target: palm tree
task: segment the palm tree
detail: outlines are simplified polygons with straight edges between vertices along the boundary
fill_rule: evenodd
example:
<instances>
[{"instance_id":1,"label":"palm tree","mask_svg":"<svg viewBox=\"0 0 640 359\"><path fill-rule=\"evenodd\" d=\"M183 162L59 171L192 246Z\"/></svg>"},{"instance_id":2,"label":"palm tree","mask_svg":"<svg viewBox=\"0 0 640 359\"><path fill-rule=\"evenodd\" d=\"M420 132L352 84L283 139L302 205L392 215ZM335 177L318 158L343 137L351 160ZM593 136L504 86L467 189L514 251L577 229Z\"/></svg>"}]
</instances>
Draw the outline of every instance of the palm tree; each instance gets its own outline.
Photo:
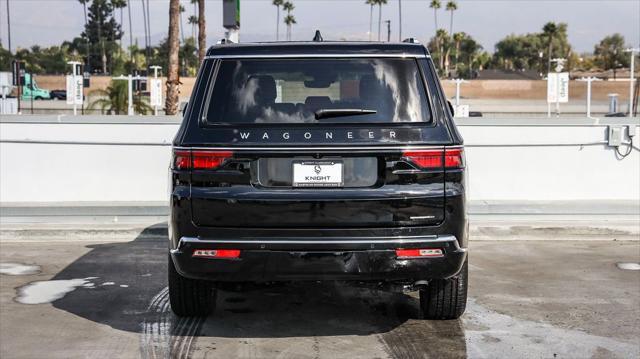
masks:
<instances>
[{"instance_id":1,"label":"palm tree","mask_svg":"<svg viewBox=\"0 0 640 359\"><path fill-rule=\"evenodd\" d=\"M196 2L199 0L190 0L190 1L193 6L193 12L192 16L197 17ZM191 27L192 35L191 37L195 38L195 30L197 22L190 25L192 25Z\"/></svg>"},{"instance_id":2,"label":"palm tree","mask_svg":"<svg viewBox=\"0 0 640 359\"><path fill-rule=\"evenodd\" d=\"M86 5L89 0L79 0L79 1L83 6L84 16L85 28L85 30L88 22L87 13L87 5ZM90 53L89 46L89 42L87 38L86 41L86 59L87 65L89 62L89 51ZM10 27L9 30L9 51L11 50L10 35ZM8 10L8 5L9 1L7 1L7 12Z\"/></svg>"},{"instance_id":3,"label":"palm tree","mask_svg":"<svg viewBox=\"0 0 640 359\"><path fill-rule=\"evenodd\" d=\"M382 5L383 5L387 4L387 0L376 0L376 2L379 8L378 30L378 41L381 41L381 26L382 22L381 17L381 11Z\"/></svg>"},{"instance_id":4,"label":"palm tree","mask_svg":"<svg viewBox=\"0 0 640 359\"><path fill-rule=\"evenodd\" d=\"M123 15L123 10L127 5L126 0L111 0L112 5L114 9L119 9L120 11L120 25L123 29L124 28ZM120 43L120 48L122 48L122 39L121 37L119 41Z\"/></svg>"},{"instance_id":5,"label":"palm tree","mask_svg":"<svg viewBox=\"0 0 640 359\"><path fill-rule=\"evenodd\" d=\"M134 66L135 68L136 66L136 61L135 57L133 53L133 49L132 28L132 24L131 11L130 0L127 0L128 17L129 27L129 46L130 56L133 62Z\"/></svg>"},{"instance_id":6,"label":"palm tree","mask_svg":"<svg viewBox=\"0 0 640 359\"><path fill-rule=\"evenodd\" d=\"M198 16L194 15L190 15L187 19L187 23L193 27L193 25L198 23Z\"/></svg>"},{"instance_id":7,"label":"palm tree","mask_svg":"<svg viewBox=\"0 0 640 359\"><path fill-rule=\"evenodd\" d=\"M147 58L151 59L151 42L150 13L150 6L149 1L151 0L146 0L146 10L147 14L146 19L146 25L148 37L148 43L149 45L146 50L146 54Z\"/></svg>"},{"instance_id":8,"label":"palm tree","mask_svg":"<svg viewBox=\"0 0 640 359\"><path fill-rule=\"evenodd\" d=\"M184 34L184 30L182 14L183 13L186 11L183 5L180 4L179 7L179 19L180 35L182 43L186 42L185 41Z\"/></svg>"},{"instance_id":9,"label":"palm tree","mask_svg":"<svg viewBox=\"0 0 640 359\"><path fill-rule=\"evenodd\" d=\"M167 88L166 92L165 113L168 115L176 115L178 110L179 94L179 36L180 14L180 0L170 0L169 13L169 23L168 36L169 54L166 87Z\"/></svg>"},{"instance_id":10,"label":"palm tree","mask_svg":"<svg viewBox=\"0 0 640 359\"><path fill-rule=\"evenodd\" d=\"M291 15L291 11L293 11L295 7L292 2L286 1L283 5L283 9L287 12L287 16L285 17L284 21L287 26L287 41L291 41L291 25L295 24L296 23L295 18Z\"/></svg>"},{"instance_id":11,"label":"palm tree","mask_svg":"<svg viewBox=\"0 0 640 359\"><path fill-rule=\"evenodd\" d=\"M437 10L441 8L441 1L439 0L432 0L429 7L433 9L434 11L434 20L435 28L434 33L437 33L438 28L437 15Z\"/></svg>"},{"instance_id":12,"label":"palm tree","mask_svg":"<svg viewBox=\"0 0 640 359\"><path fill-rule=\"evenodd\" d=\"M401 4L401 0L398 0L399 19L399 41L402 41L402 13Z\"/></svg>"},{"instance_id":13,"label":"palm tree","mask_svg":"<svg viewBox=\"0 0 640 359\"><path fill-rule=\"evenodd\" d=\"M279 41L279 36L280 8L284 3L284 0L273 0L272 3L273 5L277 7L277 13L276 32L276 41Z\"/></svg>"},{"instance_id":14,"label":"palm tree","mask_svg":"<svg viewBox=\"0 0 640 359\"><path fill-rule=\"evenodd\" d=\"M10 13L10 9L9 0L6 0L7 21L8 39L8 48L10 55L11 53L11 28ZM86 22L86 3L85 5L86 0L83 3L85 7L85 24Z\"/></svg>"},{"instance_id":15,"label":"palm tree","mask_svg":"<svg viewBox=\"0 0 640 359\"><path fill-rule=\"evenodd\" d=\"M199 63L202 63L206 54L206 33L205 10L205 0L198 0L198 49Z\"/></svg>"},{"instance_id":16,"label":"palm tree","mask_svg":"<svg viewBox=\"0 0 640 359\"><path fill-rule=\"evenodd\" d=\"M365 3L365 4L370 5L370 23L368 35L369 41L371 41L372 35L372 30L373 6L377 4L377 0L366 0Z\"/></svg>"},{"instance_id":17,"label":"palm tree","mask_svg":"<svg viewBox=\"0 0 640 359\"><path fill-rule=\"evenodd\" d=\"M549 22L544 25L543 30L543 36L547 37L548 39L548 73L551 72L552 47L554 37L558 34L559 30L559 27L553 22Z\"/></svg>"},{"instance_id":18,"label":"palm tree","mask_svg":"<svg viewBox=\"0 0 640 359\"><path fill-rule=\"evenodd\" d=\"M458 68L458 64L460 49L460 45L463 40L467 37L466 33L462 32L458 32L458 33L453 34L453 39L455 43L455 51L456 49L455 56L455 68L456 74L457 76Z\"/></svg>"},{"instance_id":19,"label":"palm tree","mask_svg":"<svg viewBox=\"0 0 640 359\"><path fill-rule=\"evenodd\" d=\"M450 28L449 33L452 34L453 20L453 15L454 11L456 11L458 7L457 8L457 3L454 1L448 1L446 5L446 11L450 11Z\"/></svg>"},{"instance_id":20,"label":"palm tree","mask_svg":"<svg viewBox=\"0 0 640 359\"><path fill-rule=\"evenodd\" d=\"M113 114L117 115L122 114L126 114L128 109L128 85L126 81L112 81L106 89L99 89L90 92L89 96L98 96L99 98L91 102L91 103L88 107L89 110L99 107L102 113ZM148 114L152 109L146 101L140 96L132 96L134 112L140 114Z\"/></svg>"},{"instance_id":21,"label":"palm tree","mask_svg":"<svg viewBox=\"0 0 640 359\"><path fill-rule=\"evenodd\" d=\"M145 61L148 66L150 60L149 55L149 38L147 30L147 12L146 7L145 0L141 0L143 12L143 21L145 41Z\"/></svg>"},{"instance_id":22,"label":"palm tree","mask_svg":"<svg viewBox=\"0 0 640 359\"><path fill-rule=\"evenodd\" d=\"M446 63L445 58L446 58L445 53L445 49L449 41L449 36L445 29L438 29L436 33L436 38L438 55L439 59L439 64L441 71L447 72L445 68Z\"/></svg>"},{"instance_id":23,"label":"palm tree","mask_svg":"<svg viewBox=\"0 0 640 359\"><path fill-rule=\"evenodd\" d=\"M292 34L291 29L292 25L297 23L294 16L292 15L287 15L284 20L284 21L287 26L287 40L290 41L291 41L291 36Z\"/></svg>"}]
</instances>

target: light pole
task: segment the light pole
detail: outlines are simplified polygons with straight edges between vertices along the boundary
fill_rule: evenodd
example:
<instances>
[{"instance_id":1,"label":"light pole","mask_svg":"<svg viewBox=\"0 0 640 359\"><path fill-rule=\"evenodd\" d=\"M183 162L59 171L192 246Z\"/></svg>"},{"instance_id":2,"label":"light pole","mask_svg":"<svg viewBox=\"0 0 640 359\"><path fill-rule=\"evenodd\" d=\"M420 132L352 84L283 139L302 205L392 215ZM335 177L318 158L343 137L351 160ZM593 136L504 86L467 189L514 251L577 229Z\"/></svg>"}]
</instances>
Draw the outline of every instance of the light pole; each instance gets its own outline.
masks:
<instances>
[{"instance_id":1,"label":"light pole","mask_svg":"<svg viewBox=\"0 0 640 359\"><path fill-rule=\"evenodd\" d=\"M459 78L451 80L456 84L455 103L456 107L460 105L460 87L462 83L466 83L469 81Z\"/></svg>"},{"instance_id":2,"label":"light pole","mask_svg":"<svg viewBox=\"0 0 640 359\"><path fill-rule=\"evenodd\" d=\"M122 75L115 77L111 78L114 80L127 80L128 82L128 98L127 115L131 116L135 115L133 105L133 80L142 80L147 79L146 77L142 77L138 75L135 76L135 77L130 74L126 76Z\"/></svg>"},{"instance_id":3,"label":"light pole","mask_svg":"<svg viewBox=\"0 0 640 359\"><path fill-rule=\"evenodd\" d=\"M149 81L152 105L154 106L154 116L158 116L158 107L161 102L161 92L162 84L161 79L158 79L158 71L163 67L155 65L149 67L154 70L154 78Z\"/></svg>"},{"instance_id":4,"label":"light pole","mask_svg":"<svg viewBox=\"0 0 640 359\"><path fill-rule=\"evenodd\" d=\"M630 52L631 54L630 71L630 84L629 89L630 87L629 98L629 117L633 117L634 115L633 111L634 95L634 73L635 69L634 66L635 54L639 52L640 52L640 48L629 48L624 51L626 52Z\"/></svg>"},{"instance_id":5,"label":"light pole","mask_svg":"<svg viewBox=\"0 0 640 359\"><path fill-rule=\"evenodd\" d=\"M587 82L587 117L591 119L591 94L592 82L595 81L601 81L601 79L594 77L583 77L577 80Z\"/></svg>"}]
</instances>

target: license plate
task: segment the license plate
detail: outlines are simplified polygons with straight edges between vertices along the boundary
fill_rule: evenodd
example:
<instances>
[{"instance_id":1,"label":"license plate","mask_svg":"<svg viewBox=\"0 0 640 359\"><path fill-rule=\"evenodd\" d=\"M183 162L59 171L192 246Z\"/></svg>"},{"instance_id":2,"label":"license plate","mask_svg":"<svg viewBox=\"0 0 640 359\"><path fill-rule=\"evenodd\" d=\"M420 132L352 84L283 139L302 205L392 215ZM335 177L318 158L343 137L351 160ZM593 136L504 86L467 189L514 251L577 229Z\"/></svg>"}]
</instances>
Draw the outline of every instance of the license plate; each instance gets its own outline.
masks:
<instances>
[{"instance_id":1,"label":"license plate","mask_svg":"<svg viewBox=\"0 0 640 359\"><path fill-rule=\"evenodd\" d=\"M339 161L302 161L293 163L293 180L292 182L294 187L343 187L343 163Z\"/></svg>"}]
</instances>

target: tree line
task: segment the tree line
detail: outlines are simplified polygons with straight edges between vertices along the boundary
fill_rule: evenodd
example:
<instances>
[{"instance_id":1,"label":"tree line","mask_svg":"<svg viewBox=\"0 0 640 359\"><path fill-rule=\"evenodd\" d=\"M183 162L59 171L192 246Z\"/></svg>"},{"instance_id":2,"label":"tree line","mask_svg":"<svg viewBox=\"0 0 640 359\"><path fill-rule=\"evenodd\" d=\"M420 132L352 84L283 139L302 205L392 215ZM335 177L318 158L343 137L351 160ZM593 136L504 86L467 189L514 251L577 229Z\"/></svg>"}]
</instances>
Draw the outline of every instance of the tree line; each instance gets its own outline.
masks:
<instances>
[{"instance_id":1,"label":"tree line","mask_svg":"<svg viewBox=\"0 0 640 359\"><path fill-rule=\"evenodd\" d=\"M67 62L72 60L85 62L85 70L95 74L116 75L145 71L152 65L158 65L167 71L167 113L175 113L180 76L194 76L206 52L205 0L189 0L194 9L187 18L187 24L191 26L191 36L185 36L186 32L183 13L188 12L179 0L169 0L169 34L156 45L151 44L150 0L77 0L82 7L85 22L83 31L76 37L57 46L45 47L35 45L30 48L17 49L14 53L0 45L0 70L9 71L12 59L25 60L27 71L37 74L62 74L68 72ZM458 8L457 1L448 1L444 4L439 0L424 1L434 13L433 33L426 45L429 50L441 76L472 78L482 69L499 69L519 71L533 70L541 74L551 70L551 61L554 57L567 59L566 67L570 70L613 70L615 79L616 69L629 66L629 56L623 51L627 47L621 34L608 35L595 45L592 53L576 53L568 41L567 24L550 22L543 25L540 32L523 34L510 34L496 43L494 53L489 53L469 34L454 30L454 15ZM295 7L292 0L271 0L276 9L276 24L275 39L280 41L280 9L286 13L283 19L286 29L286 40L291 40L293 27L297 22L293 13ZM140 45L132 36L131 6L134 1L143 5L144 44ZM369 7L369 39L373 41L373 28L374 8L378 9L377 39L381 41L382 7L387 4L388 0L367 0L363 3ZM443 10L449 13L448 31L438 23L438 14ZM123 26L129 30L129 45L123 43ZM125 8L129 25L125 26ZM399 6L399 20L401 21L401 6Z\"/></svg>"},{"instance_id":2,"label":"tree line","mask_svg":"<svg viewBox=\"0 0 640 359\"><path fill-rule=\"evenodd\" d=\"M540 32L524 34L511 34L496 43L494 52L489 54L470 34L454 31L454 13L459 9L456 1L431 0L427 1L434 14L434 31L427 44L441 75L471 78L481 69L533 70L541 74L549 71L551 58L566 58L568 70L614 70L629 66L629 55L623 52L626 47L624 37L619 34L608 35L595 45L592 53L576 53L568 41L567 24L550 22L544 25ZM151 45L149 0L77 0L83 7L85 25L82 34L57 46L43 47L37 45L19 49L12 54L0 44L0 68L5 71L9 70L11 59L25 60L28 71L38 74L61 74L68 71L66 62L72 60L84 62L90 72L97 74L124 74L145 70L151 65L158 65L168 69L169 49L168 37L155 45ZM191 76L195 74L206 49L206 38L204 8L204 0L189 0L193 7L184 20L185 7L179 2L178 11L180 76ZM277 8L275 40L280 40L281 8L285 13L283 21L286 26L285 40L291 40L292 28L297 22L293 12L295 6L291 0L272 0L272 4ZM142 3L145 33L144 44L138 44L131 34L131 6L133 1ZM373 22L375 6L378 12L377 39L381 39L381 7L387 4L388 0L366 0L365 4L370 7L369 40L375 40ZM448 13L448 29L438 23L438 13L443 10ZM122 27L128 27L128 44L124 44L125 34ZM187 31L186 26L191 26L191 32ZM125 8L129 16L124 16Z\"/></svg>"},{"instance_id":3,"label":"tree line","mask_svg":"<svg viewBox=\"0 0 640 359\"><path fill-rule=\"evenodd\" d=\"M164 70L168 68L169 49L168 36L152 46L150 23L149 0L77 0L82 7L84 18L84 29L78 36L59 45L44 47L37 45L26 48L19 48L12 53L0 43L0 70L9 72L12 59L24 60L27 71L37 74L63 74L69 71L67 61L82 61L85 65L85 70L93 74L118 75L144 71L153 65L160 65ZM206 38L204 8L205 0L188 0L194 6L186 21L183 21L183 13L188 12L184 6L179 5L180 22L179 26L180 36L179 54L180 60L180 75L185 76L194 76L206 51ZM141 4L143 17L135 23L144 25L144 42L140 45L137 38L132 37L132 5ZM188 31L187 26L191 26L191 35L186 35ZM128 35L122 30L128 27ZM128 37L128 43L124 42Z\"/></svg>"}]
</instances>

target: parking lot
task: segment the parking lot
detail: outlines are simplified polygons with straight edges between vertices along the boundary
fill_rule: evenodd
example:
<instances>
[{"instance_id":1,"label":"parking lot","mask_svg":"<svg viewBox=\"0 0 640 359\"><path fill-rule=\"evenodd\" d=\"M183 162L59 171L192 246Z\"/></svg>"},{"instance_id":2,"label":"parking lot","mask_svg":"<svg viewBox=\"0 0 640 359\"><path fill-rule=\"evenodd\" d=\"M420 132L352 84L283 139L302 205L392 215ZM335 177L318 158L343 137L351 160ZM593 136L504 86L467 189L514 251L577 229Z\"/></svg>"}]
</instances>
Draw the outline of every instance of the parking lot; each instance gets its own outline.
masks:
<instances>
[{"instance_id":1,"label":"parking lot","mask_svg":"<svg viewBox=\"0 0 640 359\"><path fill-rule=\"evenodd\" d=\"M466 314L458 321L418 321L418 302L414 293L396 294L353 287L340 283L268 286L247 292L219 292L215 313L206 319L174 317L169 307L166 278L166 228L150 227L138 234L114 234L105 230L87 230L81 239L54 231L38 231L36 235L3 235L0 244L0 332L0 358L61 358L94 357L111 358L152 357L203 358L207 357L354 358L526 357L563 358L637 358L640 354L640 272L620 263L637 263L640 256L640 242L631 240L577 240L549 241L548 235L523 241L487 239L488 234L470 244L470 296Z\"/></svg>"}]
</instances>

